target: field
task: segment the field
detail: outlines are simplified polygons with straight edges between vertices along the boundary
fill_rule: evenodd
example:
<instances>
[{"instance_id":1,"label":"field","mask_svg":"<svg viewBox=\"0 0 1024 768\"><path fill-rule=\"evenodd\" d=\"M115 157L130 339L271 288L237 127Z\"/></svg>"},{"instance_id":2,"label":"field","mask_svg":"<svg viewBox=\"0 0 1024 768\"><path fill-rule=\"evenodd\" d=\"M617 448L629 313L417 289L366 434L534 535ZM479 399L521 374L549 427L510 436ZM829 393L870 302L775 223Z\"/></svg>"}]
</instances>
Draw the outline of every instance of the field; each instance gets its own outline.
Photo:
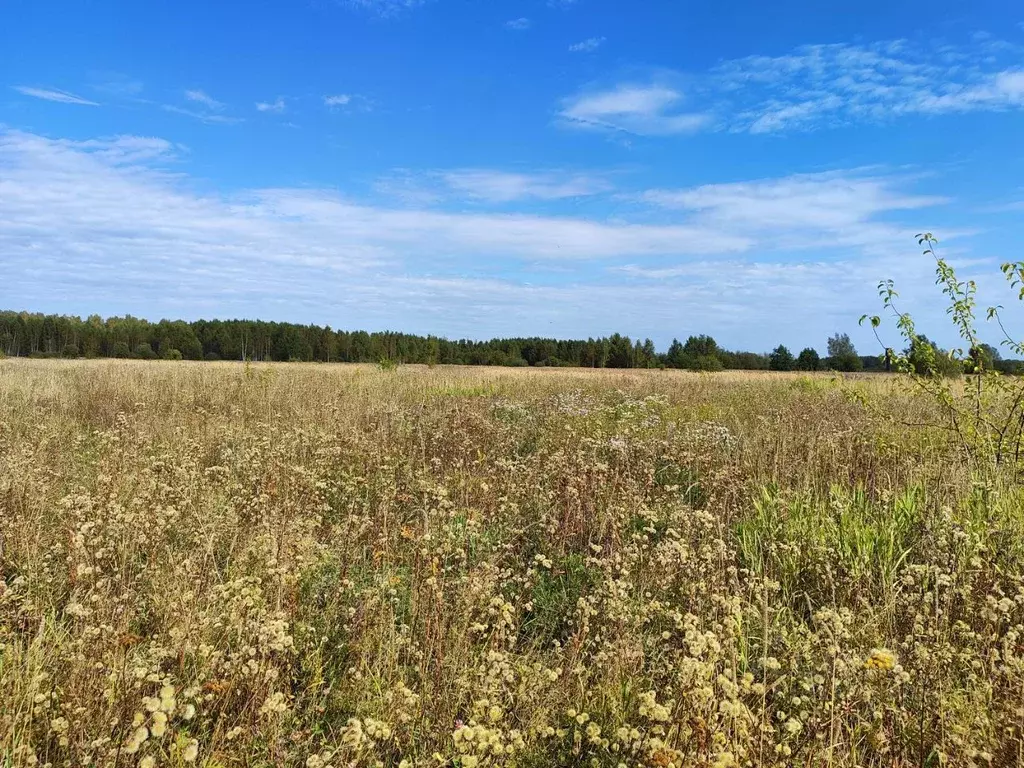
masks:
<instances>
[{"instance_id":1,"label":"field","mask_svg":"<svg viewBox=\"0 0 1024 768\"><path fill-rule=\"evenodd\" d=\"M973 472L930 400L909 392L897 378L548 370L153 362L0 360L0 766L459 766L1007 766L1024 764L1024 496L1009 471Z\"/></svg>"}]
</instances>

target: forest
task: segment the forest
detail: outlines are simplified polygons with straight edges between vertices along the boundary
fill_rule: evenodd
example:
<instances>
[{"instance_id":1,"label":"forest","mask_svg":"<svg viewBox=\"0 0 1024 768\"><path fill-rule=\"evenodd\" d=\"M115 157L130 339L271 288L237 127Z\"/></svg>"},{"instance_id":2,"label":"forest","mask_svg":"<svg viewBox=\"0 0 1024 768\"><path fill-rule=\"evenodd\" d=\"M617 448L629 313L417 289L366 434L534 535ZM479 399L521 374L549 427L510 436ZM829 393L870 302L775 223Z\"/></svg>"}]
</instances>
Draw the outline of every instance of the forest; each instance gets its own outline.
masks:
<instances>
[{"instance_id":1,"label":"forest","mask_svg":"<svg viewBox=\"0 0 1024 768\"><path fill-rule=\"evenodd\" d=\"M811 346L794 355L784 344L767 353L725 350L709 335L689 335L684 343L674 339L667 350L659 352L651 339L640 340L616 333L608 337L572 340L532 337L483 340L458 340L388 331L378 332L335 330L327 326L245 320L162 320L154 322L131 316L101 318L9 311L0 311L0 354L15 357L107 358L270 361L519 366L552 366L606 368L672 368L711 371L723 370L882 371L885 367L883 356L859 354L846 334L836 333L827 340L825 357ZM1024 361L1001 360L996 349L982 344L993 367L1008 373L1024 372Z\"/></svg>"}]
</instances>

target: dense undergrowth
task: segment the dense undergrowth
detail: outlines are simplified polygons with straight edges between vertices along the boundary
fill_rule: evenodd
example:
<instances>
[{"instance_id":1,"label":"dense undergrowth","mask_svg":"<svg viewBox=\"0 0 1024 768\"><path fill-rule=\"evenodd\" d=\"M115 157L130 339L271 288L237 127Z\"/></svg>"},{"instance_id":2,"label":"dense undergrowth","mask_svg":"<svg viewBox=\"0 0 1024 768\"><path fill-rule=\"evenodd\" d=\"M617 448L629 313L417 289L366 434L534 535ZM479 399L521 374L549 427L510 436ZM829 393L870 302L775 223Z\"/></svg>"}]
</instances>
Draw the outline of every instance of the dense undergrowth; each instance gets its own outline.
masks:
<instances>
[{"instance_id":1,"label":"dense undergrowth","mask_svg":"<svg viewBox=\"0 0 1024 768\"><path fill-rule=\"evenodd\" d=\"M945 429L929 428L937 407L884 376L869 380L787 376L400 368L5 361L0 370L0 765L411 766L843 766L1018 765L1024 751L1024 496L1010 466L979 473Z\"/></svg>"}]
</instances>

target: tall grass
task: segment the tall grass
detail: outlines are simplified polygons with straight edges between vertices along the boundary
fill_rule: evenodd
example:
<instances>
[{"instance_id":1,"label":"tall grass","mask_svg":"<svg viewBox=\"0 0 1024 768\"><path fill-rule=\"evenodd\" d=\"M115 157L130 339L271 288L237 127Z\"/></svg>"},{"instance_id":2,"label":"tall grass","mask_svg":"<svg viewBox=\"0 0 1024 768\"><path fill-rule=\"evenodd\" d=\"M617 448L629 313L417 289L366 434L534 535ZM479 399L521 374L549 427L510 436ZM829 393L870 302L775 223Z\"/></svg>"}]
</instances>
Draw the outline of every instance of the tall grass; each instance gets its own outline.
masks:
<instances>
[{"instance_id":1,"label":"tall grass","mask_svg":"<svg viewBox=\"0 0 1024 768\"><path fill-rule=\"evenodd\" d=\"M893 385L891 378L638 372L4 360L0 365L0 760L4 765L409 766L901 766L1021 764L1024 730L1024 496L1009 474L975 476L947 432L914 425L934 422L934 405Z\"/></svg>"}]
</instances>

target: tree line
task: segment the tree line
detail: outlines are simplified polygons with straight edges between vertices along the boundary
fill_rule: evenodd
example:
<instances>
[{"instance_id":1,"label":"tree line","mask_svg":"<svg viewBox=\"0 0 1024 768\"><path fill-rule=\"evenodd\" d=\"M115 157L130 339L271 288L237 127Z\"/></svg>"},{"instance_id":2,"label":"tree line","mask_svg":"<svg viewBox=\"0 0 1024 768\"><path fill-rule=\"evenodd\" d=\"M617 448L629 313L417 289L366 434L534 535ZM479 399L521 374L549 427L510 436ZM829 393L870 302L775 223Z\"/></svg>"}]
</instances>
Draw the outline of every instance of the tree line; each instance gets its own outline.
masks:
<instances>
[{"instance_id":1,"label":"tree line","mask_svg":"<svg viewBox=\"0 0 1024 768\"><path fill-rule=\"evenodd\" d=\"M614 368L674 368L709 371L728 370L826 370L851 371L884 369L884 362L876 357L858 355L847 334L836 334L828 340L826 357L809 347L794 355L783 345L766 354L722 349L710 335L694 335L681 342L675 339L664 353L657 351L651 339L637 340L617 333L607 337L573 341L547 338L499 338L486 341L458 340L393 332L343 331L321 326L246 320L150 321L130 316L102 318L7 311L0 311L0 353L9 356L214 360L368 362L526 366L564 366Z\"/></svg>"}]
</instances>

